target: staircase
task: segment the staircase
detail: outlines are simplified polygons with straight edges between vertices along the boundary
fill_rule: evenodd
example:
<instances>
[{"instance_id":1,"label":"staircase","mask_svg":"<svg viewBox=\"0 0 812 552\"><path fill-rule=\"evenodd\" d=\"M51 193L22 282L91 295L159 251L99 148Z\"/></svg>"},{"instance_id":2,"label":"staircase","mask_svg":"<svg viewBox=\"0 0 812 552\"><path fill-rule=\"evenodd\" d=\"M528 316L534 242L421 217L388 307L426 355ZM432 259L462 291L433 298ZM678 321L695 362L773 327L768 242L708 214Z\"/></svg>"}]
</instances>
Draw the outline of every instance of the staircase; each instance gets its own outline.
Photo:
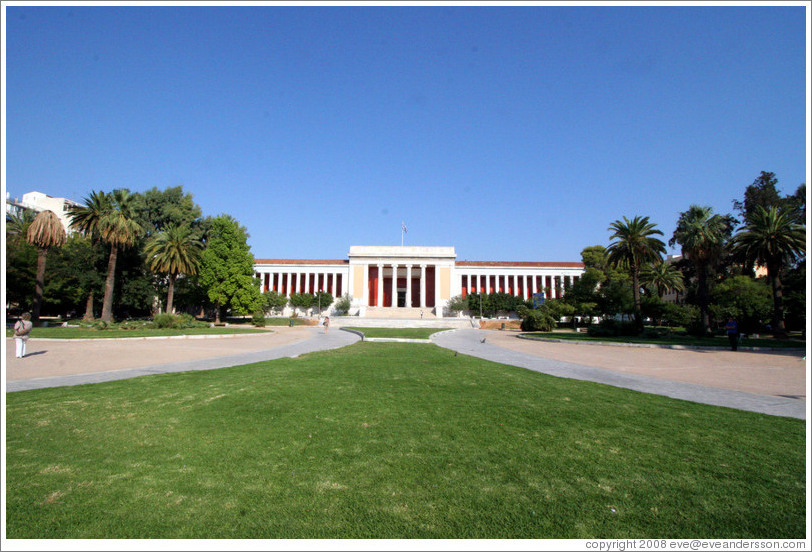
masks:
<instances>
[{"instance_id":1,"label":"staircase","mask_svg":"<svg viewBox=\"0 0 812 552\"><path fill-rule=\"evenodd\" d=\"M417 308L403 308L381 307L367 307L365 313L365 318L386 319L436 319L433 309L428 307L423 309Z\"/></svg>"}]
</instances>

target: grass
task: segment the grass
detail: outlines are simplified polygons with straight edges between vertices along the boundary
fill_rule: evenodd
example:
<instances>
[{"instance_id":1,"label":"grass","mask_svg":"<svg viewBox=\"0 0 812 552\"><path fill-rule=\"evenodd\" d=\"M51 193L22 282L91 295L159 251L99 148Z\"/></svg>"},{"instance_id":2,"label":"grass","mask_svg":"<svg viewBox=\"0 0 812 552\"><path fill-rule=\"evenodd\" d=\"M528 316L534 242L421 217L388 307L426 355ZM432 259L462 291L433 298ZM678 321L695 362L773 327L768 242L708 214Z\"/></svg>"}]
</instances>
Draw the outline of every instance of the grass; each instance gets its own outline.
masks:
<instances>
[{"instance_id":1,"label":"grass","mask_svg":"<svg viewBox=\"0 0 812 552\"><path fill-rule=\"evenodd\" d=\"M191 335L247 334L268 331L254 328L238 328L232 327L169 329L146 328L128 329L95 329L91 327L36 327L31 330L30 338L69 339L97 339L147 337ZM13 330L6 329L6 337L13 337Z\"/></svg>"},{"instance_id":2,"label":"grass","mask_svg":"<svg viewBox=\"0 0 812 552\"><path fill-rule=\"evenodd\" d=\"M427 339L435 333L449 329L450 328L377 328L355 327L348 327L347 329L359 331L363 333L365 337L374 338L395 338L418 339Z\"/></svg>"},{"instance_id":3,"label":"grass","mask_svg":"<svg viewBox=\"0 0 812 552\"><path fill-rule=\"evenodd\" d=\"M27 391L7 394L7 538L24 538L794 538L805 537L805 426L803 421L707 406L590 383L561 379L461 355L429 344L358 344L338 350L220 370L158 375L93 385Z\"/></svg>"},{"instance_id":4,"label":"grass","mask_svg":"<svg viewBox=\"0 0 812 552\"><path fill-rule=\"evenodd\" d=\"M558 339L572 341L588 341L597 342L620 343L694 346L701 347L717 347L729 349L730 345L726 336L701 338L684 335L672 335L660 337L646 337L642 336L632 337L625 336L615 337L592 337L583 332L575 332L560 331L556 332L531 332L522 334L528 337L542 339ZM763 338L744 338L739 346L744 347L787 348L804 348L806 343L802 340Z\"/></svg>"}]
</instances>

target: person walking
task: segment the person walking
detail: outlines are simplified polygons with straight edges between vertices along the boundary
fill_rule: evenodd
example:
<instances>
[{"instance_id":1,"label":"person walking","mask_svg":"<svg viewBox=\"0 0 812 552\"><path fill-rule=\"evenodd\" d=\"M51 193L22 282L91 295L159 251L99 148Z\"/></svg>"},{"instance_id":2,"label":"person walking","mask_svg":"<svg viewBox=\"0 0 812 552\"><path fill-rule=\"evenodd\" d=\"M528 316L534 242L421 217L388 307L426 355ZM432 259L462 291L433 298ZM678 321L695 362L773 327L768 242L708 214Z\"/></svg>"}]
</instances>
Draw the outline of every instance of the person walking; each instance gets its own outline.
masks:
<instances>
[{"instance_id":1,"label":"person walking","mask_svg":"<svg viewBox=\"0 0 812 552\"><path fill-rule=\"evenodd\" d=\"M14 337L16 358L23 358L26 354L26 346L33 323L30 321L31 317L30 313L26 312L21 315L21 319L17 321L14 326Z\"/></svg>"},{"instance_id":2,"label":"person walking","mask_svg":"<svg viewBox=\"0 0 812 552\"><path fill-rule=\"evenodd\" d=\"M328 332L329 328L330 321L329 316L325 316L323 324L325 329L325 334Z\"/></svg>"},{"instance_id":3,"label":"person walking","mask_svg":"<svg viewBox=\"0 0 812 552\"><path fill-rule=\"evenodd\" d=\"M733 317L729 317L729 319L726 325L726 329L732 352L737 350L739 335L738 327L737 323Z\"/></svg>"}]
</instances>

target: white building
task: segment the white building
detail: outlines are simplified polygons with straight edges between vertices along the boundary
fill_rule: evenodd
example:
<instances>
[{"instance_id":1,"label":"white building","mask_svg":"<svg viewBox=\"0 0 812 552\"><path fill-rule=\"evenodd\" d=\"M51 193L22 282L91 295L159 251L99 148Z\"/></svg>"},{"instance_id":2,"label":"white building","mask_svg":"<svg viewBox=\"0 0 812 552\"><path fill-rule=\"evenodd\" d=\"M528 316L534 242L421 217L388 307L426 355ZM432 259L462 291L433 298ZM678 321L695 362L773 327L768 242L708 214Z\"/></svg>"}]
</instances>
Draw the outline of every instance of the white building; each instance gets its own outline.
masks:
<instances>
[{"instance_id":1,"label":"white building","mask_svg":"<svg viewBox=\"0 0 812 552\"><path fill-rule=\"evenodd\" d=\"M256 259L254 268L263 292L273 290L281 294L329 292L335 299L347 293L351 299L350 314L366 317L416 318L420 315L442 317L449 314L445 308L451 297L473 293L494 293L501 292L528 299L534 294L543 292L548 299L561 297L565 288L581 276L585 267L579 262L523 262L457 261L454 247L386 246L351 246L347 259L327 260L281 259Z\"/></svg>"},{"instance_id":2,"label":"white building","mask_svg":"<svg viewBox=\"0 0 812 552\"><path fill-rule=\"evenodd\" d=\"M9 193L6 194L6 214L19 214L25 209L31 210L37 213L48 210L53 211L61 221L66 231L69 235L73 232L70 227L70 220L67 214L69 208L77 203L69 199L53 197L37 191L33 191L23 195L22 200L14 199L12 200Z\"/></svg>"}]
</instances>

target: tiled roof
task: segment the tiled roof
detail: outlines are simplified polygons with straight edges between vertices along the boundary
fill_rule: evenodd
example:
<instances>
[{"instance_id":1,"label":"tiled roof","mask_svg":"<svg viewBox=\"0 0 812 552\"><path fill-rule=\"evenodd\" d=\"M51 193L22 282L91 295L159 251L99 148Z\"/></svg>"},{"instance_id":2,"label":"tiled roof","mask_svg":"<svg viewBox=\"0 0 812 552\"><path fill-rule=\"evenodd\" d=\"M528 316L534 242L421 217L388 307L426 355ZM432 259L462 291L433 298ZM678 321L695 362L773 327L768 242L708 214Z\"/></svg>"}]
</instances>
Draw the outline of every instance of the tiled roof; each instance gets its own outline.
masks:
<instances>
[{"instance_id":1,"label":"tiled roof","mask_svg":"<svg viewBox=\"0 0 812 552\"><path fill-rule=\"evenodd\" d=\"M538 268L584 268L583 262L533 262L493 261L458 261L454 264L458 267L515 267Z\"/></svg>"},{"instance_id":2,"label":"tiled roof","mask_svg":"<svg viewBox=\"0 0 812 552\"><path fill-rule=\"evenodd\" d=\"M580 262L539 262L491 261L456 261L455 266L460 267L505 267L528 268L573 268L584 269L584 264ZM255 259L253 264L260 265L268 264L273 265L344 265L349 264L349 260L345 259Z\"/></svg>"},{"instance_id":3,"label":"tiled roof","mask_svg":"<svg viewBox=\"0 0 812 552\"><path fill-rule=\"evenodd\" d=\"M347 264L350 262L346 259L337 260L321 259L255 259L253 264L271 264L294 265L326 265Z\"/></svg>"}]
</instances>

